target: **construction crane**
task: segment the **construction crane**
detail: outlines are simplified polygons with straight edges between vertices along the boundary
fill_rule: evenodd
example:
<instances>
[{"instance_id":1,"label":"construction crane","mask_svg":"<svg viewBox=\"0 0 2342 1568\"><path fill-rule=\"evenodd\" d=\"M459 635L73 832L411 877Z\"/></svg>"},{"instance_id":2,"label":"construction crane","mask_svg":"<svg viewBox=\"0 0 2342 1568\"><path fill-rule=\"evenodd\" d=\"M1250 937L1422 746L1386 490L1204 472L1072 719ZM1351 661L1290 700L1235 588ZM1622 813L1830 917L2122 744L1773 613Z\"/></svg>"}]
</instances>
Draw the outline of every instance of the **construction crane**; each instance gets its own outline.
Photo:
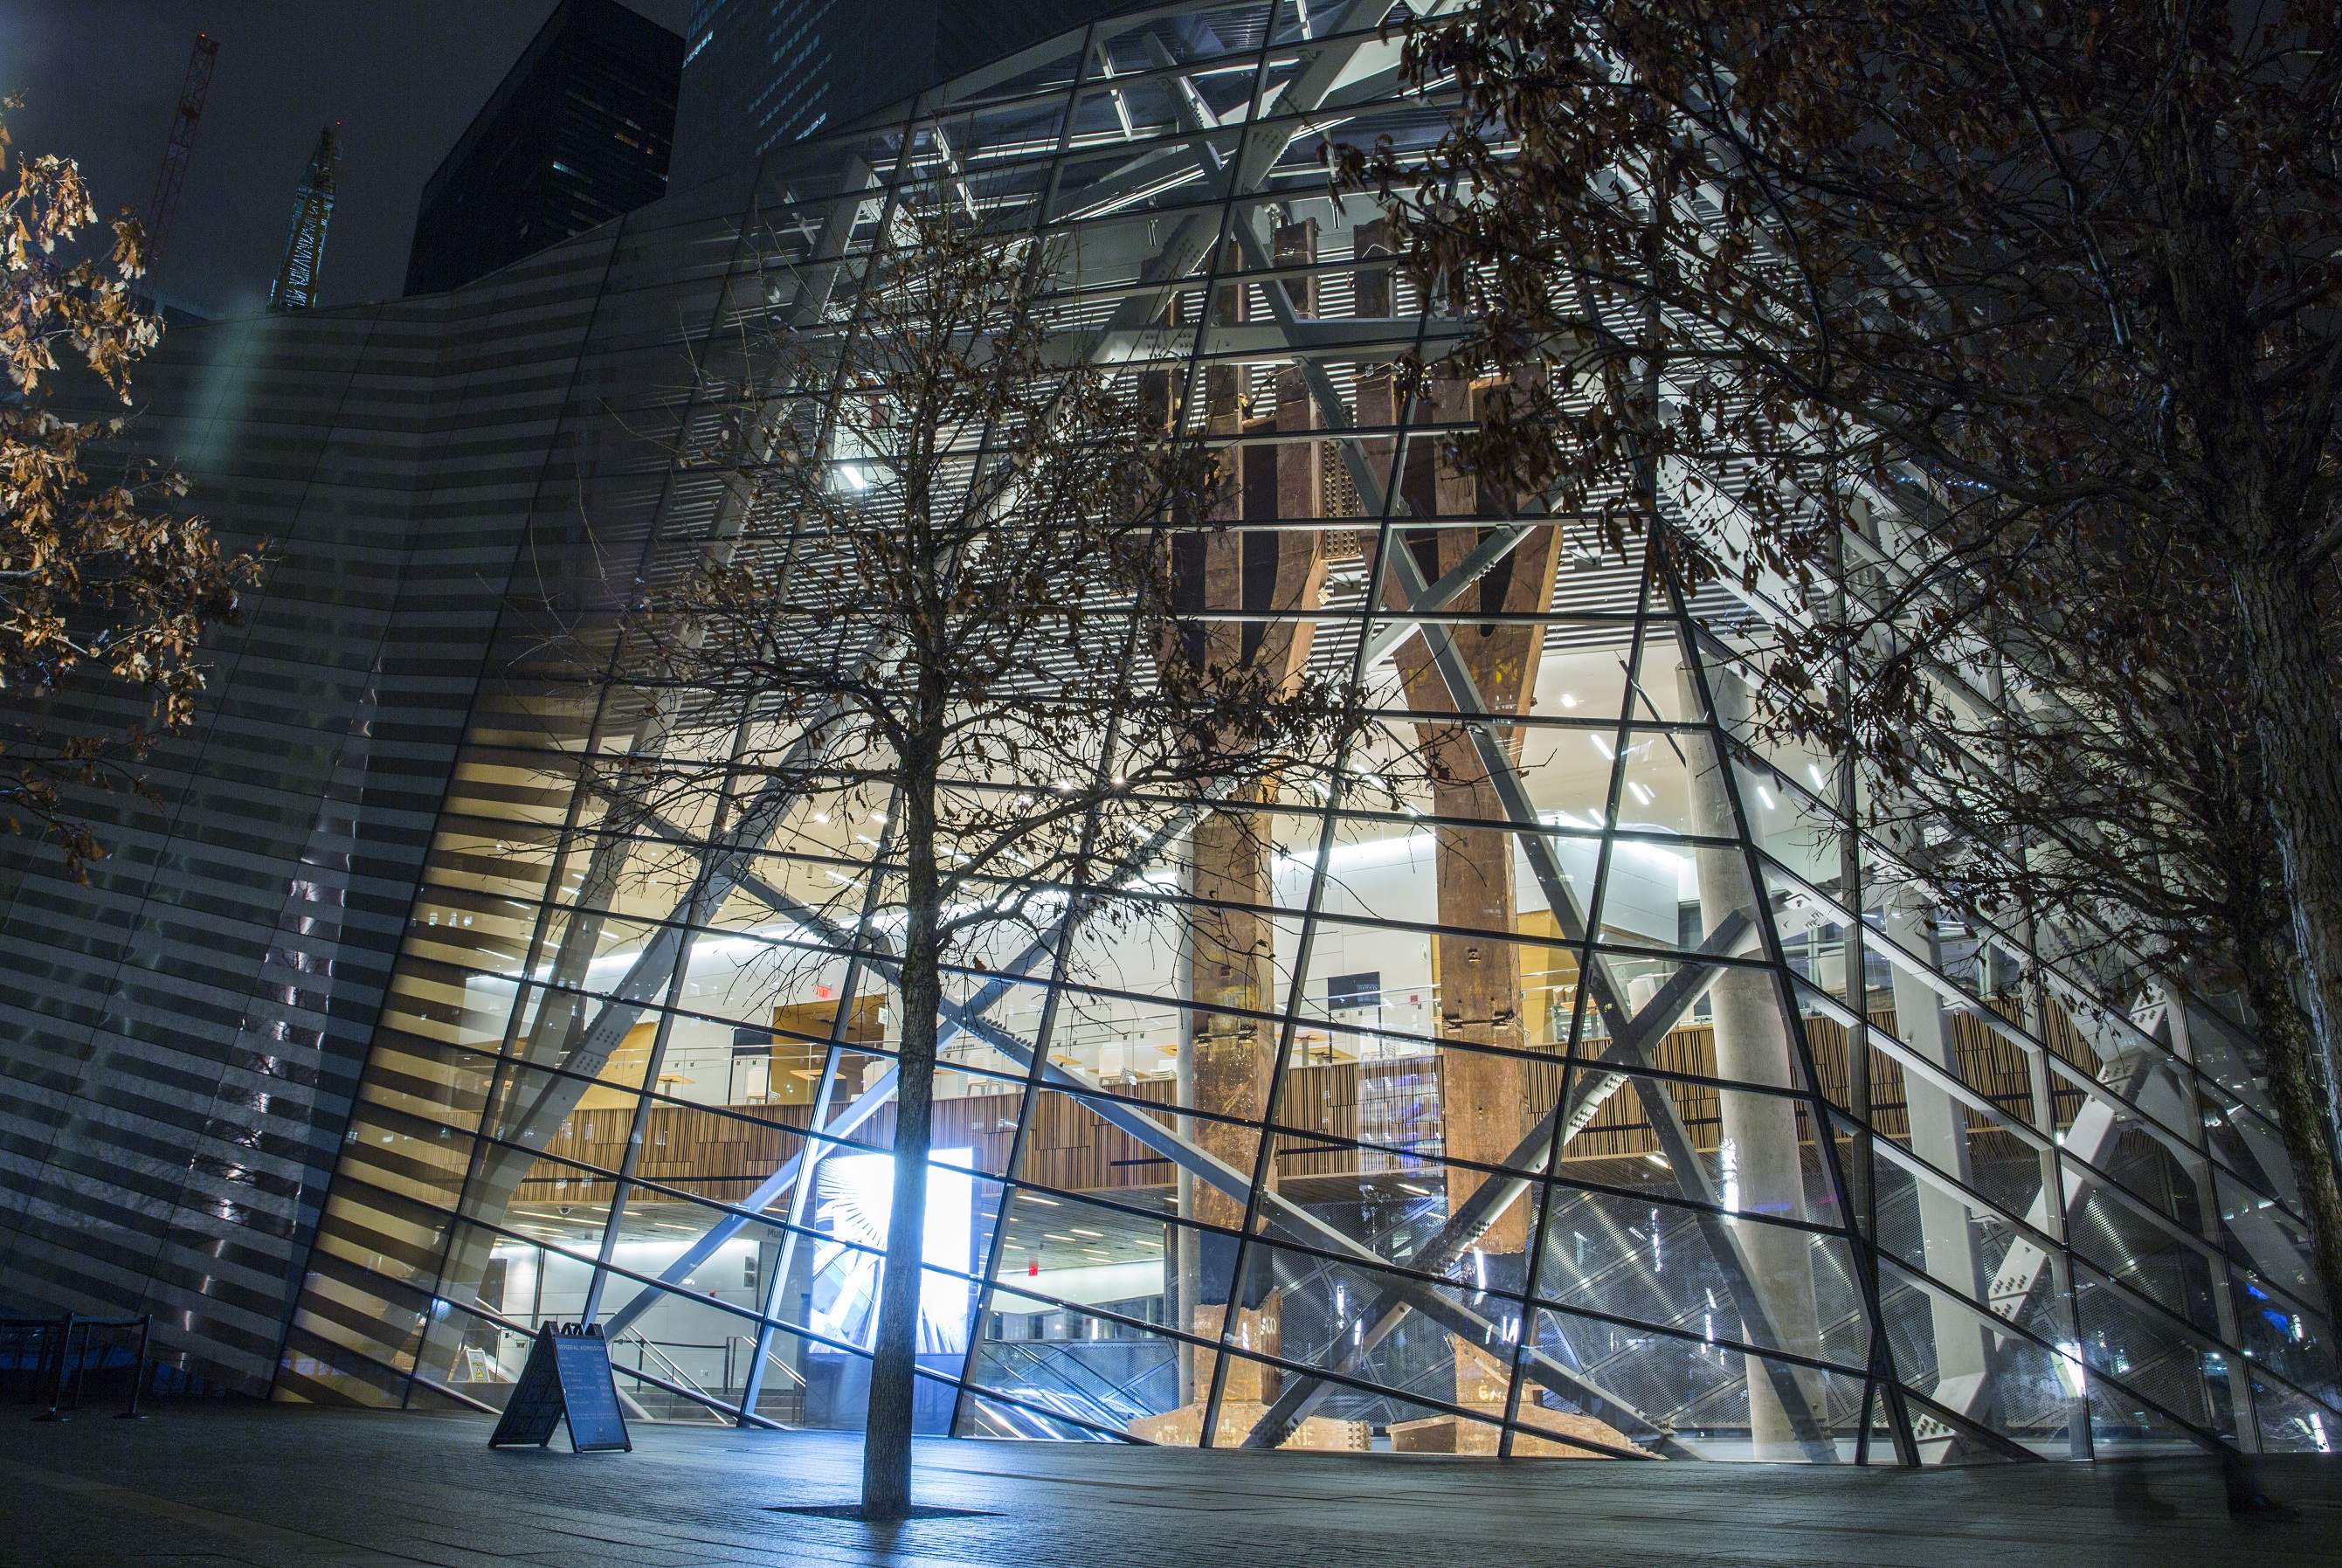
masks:
<instances>
[{"instance_id":1,"label":"construction crane","mask_svg":"<svg viewBox=\"0 0 2342 1568\"><path fill-rule=\"evenodd\" d=\"M324 127L315 151L297 188L295 208L285 257L270 295L269 309L285 313L308 308L315 301L317 277L333 205L338 154L336 125Z\"/></svg>"},{"instance_id":2,"label":"construction crane","mask_svg":"<svg viewBox=\"0 0 2342 1568\"><path fill-rule=\"evenodd\" d=\"M216 42L199 33L192 53L156 185L144 219L145 245L143 257L145 275L136 300L141 312L151 312L154 305L154 282L175 218L197 125L206 99L217 51Z\"/></svg>"}]
</instances>

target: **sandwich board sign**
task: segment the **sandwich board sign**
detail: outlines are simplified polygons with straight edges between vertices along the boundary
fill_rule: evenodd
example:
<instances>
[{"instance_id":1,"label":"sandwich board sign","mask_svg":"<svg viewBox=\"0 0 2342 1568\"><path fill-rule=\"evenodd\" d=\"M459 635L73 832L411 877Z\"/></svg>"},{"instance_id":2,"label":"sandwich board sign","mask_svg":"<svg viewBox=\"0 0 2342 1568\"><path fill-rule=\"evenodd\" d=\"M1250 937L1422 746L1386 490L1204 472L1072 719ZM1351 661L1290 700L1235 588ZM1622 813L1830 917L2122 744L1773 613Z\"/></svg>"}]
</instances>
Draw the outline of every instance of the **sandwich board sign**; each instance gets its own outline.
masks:
<instances>
[{"instance_id":1,"label":"sandwich board sign","mask_svg":"<svg viewBox=\"0 0 2342 1568\"><path fill-rule=\"evenodd\" d=\"M606 1340L597 1324L545 1324L540 1328L523 1370L488 1445L547 1445L557 1425L565 1416L573 1452L631 1451L631 1443L616 1393Z\"/></svg>"}]
</instances>

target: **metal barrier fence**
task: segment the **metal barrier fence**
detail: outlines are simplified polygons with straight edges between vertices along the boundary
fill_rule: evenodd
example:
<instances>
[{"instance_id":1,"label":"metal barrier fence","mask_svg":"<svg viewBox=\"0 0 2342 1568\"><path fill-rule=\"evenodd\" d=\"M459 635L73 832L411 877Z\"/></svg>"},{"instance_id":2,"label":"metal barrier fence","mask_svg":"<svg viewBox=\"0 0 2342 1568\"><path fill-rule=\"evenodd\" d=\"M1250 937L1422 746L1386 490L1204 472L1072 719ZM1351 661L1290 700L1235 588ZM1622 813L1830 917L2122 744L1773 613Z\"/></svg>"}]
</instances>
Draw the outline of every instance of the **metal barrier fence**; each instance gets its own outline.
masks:
<instances>
[{"instance_id":1,"label":"metal barrier fence","mask_svg":"<svg viewBox=\"0 0 2342 1568\"><path fill-rule=\"evenodd\" d=\"M40 1421L65 1421L80 1409L93 1376L104 1382L127 1368L126 1402L116 1419L140 1419L139 1401L150 1372L151 1314L116 1320L89 1318L68 1313L57 1317L0 1317L0 1394L20 1403L47 1403ZM135 1352L126 1331L135 1329Z\"/></svg>"}]
</instances>

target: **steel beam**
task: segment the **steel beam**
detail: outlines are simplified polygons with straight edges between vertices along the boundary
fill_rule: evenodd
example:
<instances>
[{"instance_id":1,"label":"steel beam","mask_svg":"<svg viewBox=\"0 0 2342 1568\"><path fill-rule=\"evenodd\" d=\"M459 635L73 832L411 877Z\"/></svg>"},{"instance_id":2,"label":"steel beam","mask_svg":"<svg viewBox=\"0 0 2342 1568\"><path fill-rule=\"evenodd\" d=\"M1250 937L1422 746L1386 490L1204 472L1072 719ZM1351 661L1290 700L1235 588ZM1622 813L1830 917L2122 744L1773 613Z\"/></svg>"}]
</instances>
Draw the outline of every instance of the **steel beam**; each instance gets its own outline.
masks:
<instances>
[{"instance_id":1,"label":"steel beam","mask_svg":"<svg viewBox=\"0 0 2342 1568\"><path fill-rule=\"evenodd\" d=\"M1409 1260L1411 1268L1440 1274L1456 1264L1511 1206L1529 1192L1548 1167L1554 1149L1566 1145L1630 1075L1613 1070L1575 1086L1567 1103L1547 1113L1503 1162L1506 1174L1488 1176L1454 1213L1440 1231ZM1626 1036L1610 1041L1596 1064L1622 1067L1647 1059L1648 1053L1696 1004L1722 966L1692 963L1683 965L1632 1020ZM1256 1449L1278 1447L1336 1387L1324 1380L1290 1373L1279 1395L1248 1433L1239 1446ZM1413 1309L1409 1302L1378 1300L1360 1314L1374 1320L1334 1370L1341 1377L1358 1377L1371 1354ZM1735 953L1754 931L1753 922L1736 911L1702 944L1701 955L1716 956ZM1536 1294L1536 1282L1529 1281L1529 1294Z\"/></svg>"}]
</instances>

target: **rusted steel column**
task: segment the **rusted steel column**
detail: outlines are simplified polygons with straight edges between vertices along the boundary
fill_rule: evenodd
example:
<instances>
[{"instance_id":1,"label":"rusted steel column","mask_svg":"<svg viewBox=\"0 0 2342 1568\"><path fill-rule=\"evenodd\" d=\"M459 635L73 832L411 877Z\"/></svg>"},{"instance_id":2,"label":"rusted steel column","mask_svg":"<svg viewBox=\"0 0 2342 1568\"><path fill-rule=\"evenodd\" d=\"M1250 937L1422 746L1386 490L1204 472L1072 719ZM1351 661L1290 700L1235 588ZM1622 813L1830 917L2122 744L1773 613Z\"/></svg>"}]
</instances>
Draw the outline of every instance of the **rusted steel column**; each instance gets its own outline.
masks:
<instances>
[{"instance_id":1,"label":"rusted steel column","mask_svg":"<svg viewBox=\"0 0 2342 1568\"><path fill-rule=\"evenodd\" d=\"M1486 935L1444 934L1436 937L1440 1038L1457 1046L1521 1051L1528 1044L1518 953L1513 840L1506 831L1444 825L1435 833L1438 923ZM1527 1064L1520 1059L1461 1049L1444 1052L1442 1096L1446 1154L1451 1158L1498 1164L1516 1146L1533 1121L1527 1103ZM1456 647L1492 714L1524 713L1534 686L1543 633L1534 625L1492 622L1450 628ZM1434 774L1433 809L1440 818L1502 823L1506 814L1464 725L1421 722L1417 734ZM1453 609L1517 614L1540 613L1549 605L1557 555L1558 530L1538 528L1457 600ZM1450 518L1505 514L1503 499L1461 470L1444 444L1425 441L1428 460L1408 454L1409 508ZM1428 580L1436 581L1477 547L1486 534L1474 528L1409 529L1404 542ZM1454 704L1422 638L1402 644L1396 657L1410 707L1452 712ZM1433 382L1432 414L1442 423L1474 418L1482 393L1451 377ZM1484 1238L1482 1250L1497 1254L1523 1253L1527 1242L1527 1206L1516 1204ZM1477 1171L1450 1170L1446 1194L1452 1209L1486 1179ZM1517 748L1519 730L1505 737Z\"/></svg>"},{"instance_id":2,"label":"rusted steel column","mask_svg":"<svg viewBox=\"0 0 2342 1568\"><path fill-rule=\"evenodd\" d=\"M1245 805L1265 804L1261 785L1247 785L1197 824L1190 843L1186 887L1191 899L1181 977L1191 1006L1181 1038L1180 1084L1196 1144L1239 1169L1254 1168L1259 1135L1247 1127L1205 1119L1216 1114L1255 1123L1266 1119L1277 1029L1262 1015L1280 1007L1273 977L1272 818ZM1180 538L1174 552L1176 598L1182 609L1239 613L1246 618L1208 622L1193 631L1178 653L1202 667L1261 671L1287 683L1299 677L1312 647L1312 624L1276 617L1316 611L1326 575L1322 535L1317 530L1246 532L1235 524L1318 516L1314 483L1304 492L1297 471L1314 457L1314 448L1265 444L1228 450L1221 467L1227 487L1218 521L1232 526ZM1307 417L1306 394L1294 407L1278 375L1274 407L1251 407L1242 368L1212 365L1204 371L1203 428L1212 437L1272 434ZM1216 1333L1226 1316L1227 1281L1206 1277L1203 1247L1188 1236L1180 1259L1182 1305L1196 1333ZM1243 1221L1242 1203L1185 1178L1179 1183L1182 1216L1232 1229ZM1246 1338L1259 1347L1274 1346L1276 1331L1274 1296L1246 1306ZM1276 235L1278 259L1304 263L1314 258L1315 225L1288 225ZM1248 315L1242 285L1216 287L1209 308L1217 321L1242 321ZM1182 1379L1187 1397L1199 1400L1211 1369L1206 1356ZM1315 286L1297 283L1290 295L1306 314L1315 311ZM1233 246L1223 259L1224 274L1238 265Z\"/></svg>"}]
</instances>

